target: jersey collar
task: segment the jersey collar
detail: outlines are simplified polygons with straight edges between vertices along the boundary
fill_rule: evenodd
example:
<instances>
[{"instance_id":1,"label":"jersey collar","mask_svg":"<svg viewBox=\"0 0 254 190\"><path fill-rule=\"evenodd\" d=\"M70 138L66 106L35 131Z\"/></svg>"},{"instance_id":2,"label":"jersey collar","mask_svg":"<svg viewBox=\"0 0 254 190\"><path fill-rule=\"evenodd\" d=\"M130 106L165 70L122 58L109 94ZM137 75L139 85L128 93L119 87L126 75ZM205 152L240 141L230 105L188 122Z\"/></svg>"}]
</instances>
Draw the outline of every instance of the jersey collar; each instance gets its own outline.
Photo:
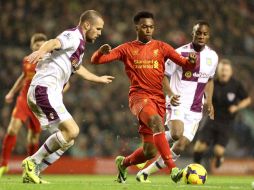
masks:
<instances>
[{"instance_id":1,"label":"jersey collar","mask_svg":"<svg viewBox=\"0 0 254 190\"><path fill-rule=\"evenodd\" d=\"M196 52L193 45L193 42L190 43L190 48L194 50ZM205 47L199 52L201 52L207 48L207 45L203 46Z\"/></svg>"},{"instance_id":2,"label":"jersey collar","mask_svg":"<svg viewBox=\"0 0 254 190\"><path fill-rule=\"evenodd\" d=\"M135 40L136 43L145 45L150 43L154 40L152 38L151 40L145 43L139 40Z\"/></svg>"},{"instance_id":3,"label":"jersey collar","mask_svg":"<svg viewBox=\"0 0 254 190\"><path fill-rule=\"evenodd\" d=\"M80 33L83 38L84 42L85 41L85 37L83 33L83 31L81 27L81 26L78 25L77 28L78 29Z\"/></svg>"}]
</instances>

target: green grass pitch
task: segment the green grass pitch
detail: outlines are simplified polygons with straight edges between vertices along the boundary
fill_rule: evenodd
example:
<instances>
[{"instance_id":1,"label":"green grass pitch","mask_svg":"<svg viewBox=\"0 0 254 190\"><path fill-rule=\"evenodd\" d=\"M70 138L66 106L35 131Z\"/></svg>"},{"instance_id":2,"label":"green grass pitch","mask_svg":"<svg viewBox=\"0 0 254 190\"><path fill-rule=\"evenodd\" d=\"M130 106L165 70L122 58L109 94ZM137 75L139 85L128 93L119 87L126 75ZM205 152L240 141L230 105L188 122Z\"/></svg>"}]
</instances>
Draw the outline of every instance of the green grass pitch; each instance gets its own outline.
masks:
<instances>
[{"instance_id":1,"label":"green grass pitch","mask_svg":"<svg viewBox=\"0 0 254 190\"><path fill-rule=\"evenodd\" d=\"M208 176L208 179L205 185L198 186L192 185L187 185L180 183L175 185L169 178L169 176L163 175L155 175L150 178L152 182L151 184L142 184L135 181L135 176L131 175L128 176L128 180L126 184L119 184L114 182L115 176L103 175L105 176L99 175L48 175L44 176L44 179L50 181L52 184L21 184L21 175L5 175L0 180L0 190L176 190L200 190L251 190L251 182L254 181L254 176L247 176L232 177L226 176Z\"/></svg>"}]
</instances>

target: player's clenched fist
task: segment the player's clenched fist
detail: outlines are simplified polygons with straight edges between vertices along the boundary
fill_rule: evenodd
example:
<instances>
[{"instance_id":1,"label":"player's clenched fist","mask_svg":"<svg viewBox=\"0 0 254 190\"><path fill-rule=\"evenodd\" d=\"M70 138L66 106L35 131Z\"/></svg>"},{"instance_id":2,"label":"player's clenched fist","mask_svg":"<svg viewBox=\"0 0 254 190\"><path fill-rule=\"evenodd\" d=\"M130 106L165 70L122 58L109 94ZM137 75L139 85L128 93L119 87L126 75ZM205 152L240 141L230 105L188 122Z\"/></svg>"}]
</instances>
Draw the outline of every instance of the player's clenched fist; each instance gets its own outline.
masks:
<instances>
[{"instance_id":1,"label":"player's clenched fist","mask_svg":"<svg viewBox=\"0 0 254 190\"><path fill-rule=\"evenodd\" d=\"M106 44L102 45L99 49L100 53L105 54L106 54L110 53L111 49L112 49L110 45L109 44Z\"/></svg>"},{"instance_id":2,"label":"player's clenched fist","mask_svg":"<svg viewBox=\"0 0 254 190\"><path fill-rule=\"evenodd\" d=\"M190 63L195 64L196 62L197 57L195 53L189 53L189 54L188 58Z\"/></svg>"}]
</instances>

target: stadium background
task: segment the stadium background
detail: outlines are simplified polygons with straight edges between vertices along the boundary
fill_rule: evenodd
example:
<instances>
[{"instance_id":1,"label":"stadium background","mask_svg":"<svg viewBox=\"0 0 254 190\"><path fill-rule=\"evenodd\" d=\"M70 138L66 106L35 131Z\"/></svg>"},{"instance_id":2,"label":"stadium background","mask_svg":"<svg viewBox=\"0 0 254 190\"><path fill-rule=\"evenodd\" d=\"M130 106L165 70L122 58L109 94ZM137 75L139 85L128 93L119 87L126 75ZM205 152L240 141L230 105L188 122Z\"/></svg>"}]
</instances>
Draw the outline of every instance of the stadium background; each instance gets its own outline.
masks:
<instances>
[{"instance_id":1,"label":"stadium background","mask_svg":"<svg viewBox=\"0 0 254 190\"><path fill-rule=\"evenodd\" d=\"M88 44L86 50L84 61L85 66L97 74L109 74L117 77L111 85L99 85L81 80L74 75L71 79L71 88L64 96L66 106L72 114L80 127L81 133L78 137L74 146L66 154L76 158L114 157L119 154L128 154L140 144L137 128L138 124L136 120L131 114L128 107L128 80L125 74L121 63L112 63L104 66L92 66L88 64L92 53L103 43L109 43L114 47L126 41L136 39L132 17L139 10L150 10L156 15L156 38L167 42L175 48L191 41L191 32L193 23L198 19L207 19L211 24L212 32L210 46L215 49L221 58L230 58L235 66L235 77L241 80L253 99L254 95L253 83L254 79L254 0L238 0L234 1L214 0L191 1L181 0L155 0L151 1L139 0L105 0L101 1L97 0L89 1L76 0L68 1L56 0L52 1L48 0L0 0L0 7L0 79L1 83L0 98L0 139L1 143L9 121L11 112L14 104L9 105L4 103L4 97L21 72L22 57L30 53L29 44L29 39L34 32L45 32L49 38L53 38L65 29L73 27L77 24L79 16L84 10L95 9L102 13L105 19L105 26L103 34L95 44ZM254 155L254 104L249 108L240 112L233 127L230 142L226 153L227 157L236 158L252 159ZM25 141L27 128L23 127L13 155L24 155L26 151ZM190 158L192 151L192 146L184 154L183 158ZM43 132L41 142L48 135Z\"/></svg>"}]
</instances>

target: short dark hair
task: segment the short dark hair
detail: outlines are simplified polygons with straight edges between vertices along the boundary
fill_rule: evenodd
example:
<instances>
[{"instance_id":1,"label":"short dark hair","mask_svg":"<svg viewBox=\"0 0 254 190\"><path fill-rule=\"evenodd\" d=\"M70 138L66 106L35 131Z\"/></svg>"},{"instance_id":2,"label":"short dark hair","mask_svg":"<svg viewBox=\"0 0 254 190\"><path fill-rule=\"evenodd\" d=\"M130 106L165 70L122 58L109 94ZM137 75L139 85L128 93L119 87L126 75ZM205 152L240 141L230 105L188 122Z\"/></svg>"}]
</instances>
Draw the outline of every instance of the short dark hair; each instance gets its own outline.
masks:
<instances>
[{"instance_id":1,"label":"short dark hair","mask_svg":"<svg viewBox=\"0 0 254 190\"><path fill-rule=\"evenodd\" d=\"M133 18L134 23L137 24L139 23L140 19L145 18L149 18L154 19L154 17L153 13L146 11L141 11L137 13Z\"/></svg>"},{"instance_id":2,"label":"short dark hair","mask_svg":"<svg viewBox=\"0 0 254 190\"><path fill-rule=\"evenodd\" d=\"M83 12L80 17L79 22L79 24L81 24L86 21L94 22L92 21L97 17L102 18L102 15L98 12L94 10L88 10L84 12Z\"/></svg>"},{"instance_id":3,"label":"short dark hair","mask_svg":"<svg viewBox=\"0 0 254 190\"><path fill-rule=\"evenodd\" d=\"M31 38L31 43L30 41L31 45L39 41L47 41L47 36L45 34L41 33L37 33L33 34Z\"/></svg>"},{"instance_id":4,"label":"short dark hair","mask_svg":"<svg viewBox=\"0 0 254 190\"><path fill-rule=\"evenodd\" d=\"M210 28L210 24L205 20L199 20L195 22L194 26L199 25L204 25L208 27L209 28Z\"/></svg>"}]
</instances>

